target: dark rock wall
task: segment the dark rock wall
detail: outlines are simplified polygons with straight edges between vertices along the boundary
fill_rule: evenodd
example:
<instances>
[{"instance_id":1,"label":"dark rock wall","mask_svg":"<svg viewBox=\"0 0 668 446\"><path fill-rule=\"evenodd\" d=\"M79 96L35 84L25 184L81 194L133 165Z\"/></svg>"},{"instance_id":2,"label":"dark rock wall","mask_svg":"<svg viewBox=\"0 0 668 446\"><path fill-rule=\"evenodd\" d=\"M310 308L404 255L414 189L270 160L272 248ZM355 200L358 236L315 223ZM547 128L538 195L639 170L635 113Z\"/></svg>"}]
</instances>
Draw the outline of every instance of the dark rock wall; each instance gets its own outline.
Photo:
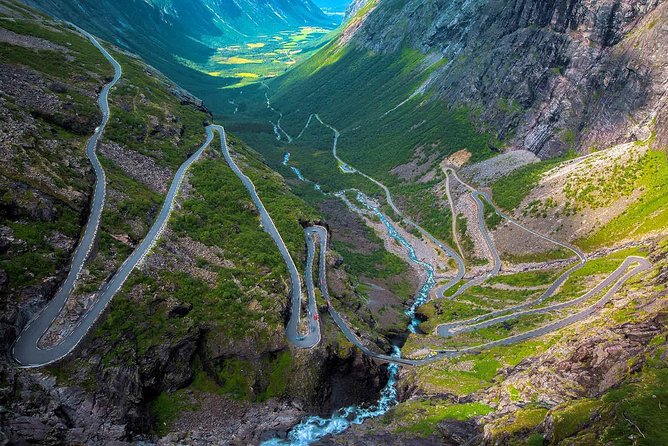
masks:
<instances>
[{"instance_id":1,"label":"dark rock wall","mask_svg":"<svg viewBox=\"0 0 668 446\"><path fill-rule=\"evenodd\" d=\"M618 0L555 0L547 1L517 0L435 1L413 0L406 2L392 1L382 2L355 32L353 44L378 52L393 52L407 44L427 54L436 55L447 62L428 81L428 90L435 91L449 105L467 105L482 122L513 147L529 149L542 157L553 156L574 148L584 152L593 146L603 147L635 138L644 140L654 128L653 119L665 98L667 88L664 81L668 75L668 7L659 0L626 1Z\"/></svg>"}]
</instances>

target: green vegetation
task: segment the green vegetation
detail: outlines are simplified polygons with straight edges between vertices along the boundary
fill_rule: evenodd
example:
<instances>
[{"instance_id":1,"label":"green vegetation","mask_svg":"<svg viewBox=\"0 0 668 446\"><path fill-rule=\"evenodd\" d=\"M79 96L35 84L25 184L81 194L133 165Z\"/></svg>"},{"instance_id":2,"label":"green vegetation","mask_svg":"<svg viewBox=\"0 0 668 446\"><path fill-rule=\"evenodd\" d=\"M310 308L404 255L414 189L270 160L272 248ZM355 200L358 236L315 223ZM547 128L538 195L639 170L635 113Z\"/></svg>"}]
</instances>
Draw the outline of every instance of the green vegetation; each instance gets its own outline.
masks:
<instances>
[{"instance_id":1,"label":"green vegetation","mask_svg":"<svg viewBox=\"0 0 668 446\"><path fill-rule=\"evenodd\" d=\"M234 136L228 135L228 145L232 151L237 153L237 163L244 172L253 182L258 193L292 255L295 261L304 257L304 234L300 222L313 221L319 220L320 216L315 210L291 193L289 188L284 182L282 177L271 170L264 161L244 143ZM211 177L209 187L218 189L220 180Z\"/></svg>"},{"instance_id":2,"label":"green vegetation","mask_svg":"<svg viewBox=\"0 0 668 446\"><path fill-rule=\"evenodd\" d=\"M634 191L643 186L642 182L644 176L651 172L646 172L648 165L653 164L650 157L640 153L635 146L625 153L625 159L615 159L611 165L607 165L602 169L596 169L592 158L586 159L578 170L570 173L566 180L563 190L567 202L564 207L574 213L586 208L595 209L606 207L613 203L617 199L630 196ZM654 174L658 172L658 169L652 169Z\"/></svg>"},{"instance_id":3,"label":"green vegetation","mask_svg":"<svg viewBox=\"0 0 668 446\"><path fill-rule=\"evenodd\" d=\"M547 324L549 322L564 317L554 311L553 313L537 314L520 316L473 331L464 333L457 334L440 342L440 347L451 348L459 348L482 345L494 341L506 338L535 329Z\"/></svg>"},{"instance_id":4,"label":"green vegetation","mask_svg":"<svg viewBox=\"0 0 668 446\"><path fill-rule=\"evenodd\" d=\"M310 26L303 26L297 29L281 31L273 35L257 36L256 41L242 44L226 44L230 42L212 43L217 47L215 52L206 63L198 65L188 61L187 65L210 76L236 79L236 83L225 88L236 88L267 78L275 77L299 62L309 57L328 40L330 29ZM230 104L230 115L234 110L234 104ZM222 108L219 104L218 109Z\"/></svg>"},{"instance_id":5,"label":"green vegetation","mask_svg":"<svg viewBox=\"0 0 668 446\"><path fill-rule=\"evenodd\" d=\"M496 229L495 228L505 220L499 215L497 213L494 207L484 199L480 199L483 203L484 209L484 217L485 223L489 231Z\"/></svg>"},{"instance_id":6,"label":"green vegetation","mask_svg":"<svg viewBox=\"0 0 668 446\"><path fill-rule=\"evenodd\" d=\"M416 88L430 73L445 61L440 61L429 66L419 52L407 49L400 52L401 56L372 54L361 50L341 50L332 43L313 57L270 85L269 95L272 105L284 114L281 125L294 137L300 132L311 113L319 113L322 119L342 131L338 144L338 153L345 161L389 185L402 205L418 207L406 210L441 239L450 240L448 213L430 206L433 201L429 189L434 183L414 185L402 182L386 173L394 167L409 161L418 146L426 156L437 154L439 158L465 147L473 153L473 160L483 159L493 153L489 148L501 145L489 135L478 132L470 117L474 112L464 109L446 110L436 98L417 97L390 113L384 114L406 99L412 88ZM300 169L305 177L318 182L328 192L354 187L380 197L380 189L359 175L341 173L331 153L332 133L312 118L309 128L290 147L291 163ZM264 154L270 164L289 178L294 175L279 164L286 149L284 141L276 141L269 120L276 122L277 114L265 108L264 88L246 88L243 95L244 113L225 117L227 125ZM355 99L372 90L384 91L376 100L361 103ZM299 91L291 90L298 84Z\"/></svg>"},{"instance_id":7,"label":"green vegetation","mask_svg":"<svg viewBox=\"0 0 668 446\"><path fill-rule=\"evenodd\" d=\"M631 255L644 255L643 251L638 248L629 248L616 251L602 257L588 260L586 265L573 273L570 277L551 298L545 301L542 305L544 306L572 299L580 296L596 285L621 265L625 258Z\"/></svg>"},{"instance_id":8,"label":"green vegetation","mask_svg":"<svg viewBox=\"0 0 668 446\"><path fill-rule=\"evenodd\" d=\"M30 248L21 252L5 251L0 256L0 266L7 274L11 287L17 290L27 286L39 284L47 277L54 273L58 265L69 261L69 253L55 247L48 240L49 236L60 233L73 237L78 236L78 227L77 214L68 208L58 206L58 218L51 222L33 221L29 224L21 221L13 222L7 222L7 226L12 230L15 237L26 242L26 246ZM4 204L4 197L10 198L6 192L0 199L0 204ZM5 305L4 295L2 305ZM3 294L8 290L4 289Z\"/></svg>"},{"instance_id":9,"label":"green vegetation","mask_svg":"<svg viewBox=\"0 0 668 446\"><path fill-rule=\"evenodd\" d=\"M150 403L149 408L157 433L162 436L169 431L171 423L183 412L202 409L201 401L208 394L220 395L240 400L247 399L263 401L269 398L284 396L286 391L286 386L289 381L289 373L292 366L292 357L290 352L286 350L278 354L275 358L271 357L264 360L262 369L269 371L268 384L256 397L253 392L256 386L260 387L264 385L257 381L264 381L258 374L258 364L236 358L227 359L219 369L217 376L213 378L202 369L199 358L195 359L193 366L195 370L194 379L188 387L171 392L162 392Z\"/></svg>"},{"instance_id":10,"label":"green vegetation","mask_svg":"<svg viewBox=\"0 0 668 446\"><path fill-rule=\"evenodd\" d=\"M431 301L419 308L419 317L426 319L420 326L421 330L427 333L432 332L440 324L473 317L479 315L485 314L494 309L499 309L514 305L536 297L540 294L540 290L505 290L492 287L488 285L471 287L455 299L444 299Z\"/></svg>"},{"instance_id":11,"label":"green vegetation","mask_svg":"<svg viewBox=\"0 0 668 446\"><path fill-rule=\"evenodd\" d=\"M246 399L251 399L253 395L252 387L253 381L252 369L254 365L250 362L237 358L231 358L224 361L222 366L220 367L216 378L221 384L221 388L224 393L229 394L232 398L241 400Z\"/></svg>"},{"instance_id":12,"label":"green vegetation","mask_svg":"<svg viewBox=\"0 0 668 446\"><path fill-rule=\"evenodd\" d=\"M159 210L162 205L164 197L148 188L142 183L130 177L114 163L101 156L98 156L104 168L107 181L107 188L123 192L123 199L117 201L115 209L105 209L101 223L103 231L110 234L128 234L133 240L140 240L148 230Z\"/></svg>"},{"instance_id":13,"label":"green vegetation","mask_svg":"<svg viewBox=\"0 0 668 446\"><path fill-rule=\"evenodd\" d=\"M356 252L354 245L343 242L335 242L334 247L337 252L342 255L345 260L345 265L346 271L353 275L358 277L363 276L371 278L386 278L403 273L408 269L404 261L394 254L385 250L382 246L369 254Z\"/></svg>"},{"instance_id":14,"label":"green vegetation","mask_svg":"<svg viewBox=\"0 0 668 446\"><path fill-rule=\"evenodd\" d=\"M97 124L100 114L94 98L86 94L97 91L105 79L114 72L108 62L87 40L61 24L43 24L30 20L1 20L0 27L14 33L53 43L53 49L33 49L4 42L0 49L0 63L9 68L17 70L13 76L20 78L29 76L30 90L24 91L25 87L10 80L2 95L4 119L10 127L24 124L29 130L20 137L12 137L5 150L8 157L0 168L0 204L4 211L0 221L1 225L10 228L15 240L11 247L0 254L0 266L7 274L8 284L2 288L0 306L4 307L8 300L20 303L23 288L41 284L69 262L70 248L57 241L64 237L77 240L82 223L86 194L94 179L83 174L79 164L85 164L84 151L85 142ZM23 5L13 2L3 2L4 11L30 15L35 13ZM33 97L50 97L45 103L32 101ZM56 150L53 144L54 139L58 142Z\"/></svg>"},{"instance_id":15,"label":"green vegetation","mask_svg":"<svg viewBox=\"0 0 668 446\"><path fill-rule=\"evenodd\" d=\"M570 404L562 409L557 408L551 411L554 422L554 434L552 440L555 444L565 439L577 433L590 422L594 411L601 407L601 402L597 400L582 399Z\"/></svg>"},{"instance_id":16,"label":"green vegetation","mask_svg":"<svg viewBox=\"0 0 668 446\"><path fill-rule=\"evenodd\" d=\"M269 398L283 396L285 395L288 384L291 378L292 362L292 356L290 351L285 351L280 353L270 369L269 380L267 387L259 396L259 400L265 400Z\"/></svg>"},{"instance_id":17,"label":"green vegetation","mask_svg":"<svg viewBox=\"0 0 668 446\"><path fill-rule=\"evenodd\" d=\"M431 301L419 308L417 315L422 319L427 319L419 325L422 332L428 333L432 332L438 325L447 321L461 320L484 314L488 312L486 309L472 306L467 302L459 301L459 299L449 300L447 303L439 301Z\"/></svg>"},{"instance_id":18,"label":"green vegetation","mask_svg":"<svg viewBox=\"0 0 668 446\"><path fill-rule=\"evenodd\" d=\"M668 405L668 369L664 361L653 360L646 367L635 382L631 381L617 389L612 390L604 396L602 400L612 420L611 427L605 432L604 439L614 444L623 444L632 434L637 440L636 444L649 446L668 443L668 426L666 426L664 410Z\"/></svg>"},{"instance_id":19,"label":"green vegetation","mask_svg":"<svg viewBox=\"0 0 668 446\"><path fill-rule=\"evenodd\" d=\"M174 213L169 223L176 235L190 238L206 245L225 248L225 260L231 261L235 266L221 267L222 263L207 266L217 277L216 285L212 287L202 280L184 272L161 272L157 279L137 272L133 274L121 293L113 301L108 318L97 333L118 340L130 330L136 335L140 353L159 343L166 336L174 336L190 328L189 322L201 323L207 322L231 338L239 338L247 335L248 325L264 317L265 322L277 325L283 323L279 314L270 312L265 315L248 305L255 301L264 309L275 308L274 295L286 300L282 279L287 273L281 257L269 235L259 226L256 212L244 187L222 158L198 162L192 169L191 183L197 193L183 203L181 210ZM138 304L130 299L126 292L139 286L165 298L172 295L182 302L192 304L193 308L187 321L170 319L164 306L144 299ZM282 214L273 214L275 221L279 221L296 209L292 198ZM142 314L152 314L151 319L140 321L135 319ZM169 287L157 287L158 283L170 283ZM303 252L303 236L299 228L300 239ZM295 239L285 231L286 240ZM261 293L258 286L270 294Z\"/></svg>"},{"instance_id":20,"label":"green vegetation","mask_svg":"<svg viewBox=\"0 0 668 446\"><path fill-rule=\"evenodd\" d=\"M562 247L558 247L558 248L540 252L514 253L502 252L501 256L503 260L513 264L545 262L545 261L561 259L575 258L575 254L571 251Z\"/></svg>"},{"instance_id":21,"label":"green vegetation","mask_svg":"<svg viewBox=\"0 0 668 446\"><path fill-rule=\"evenodd\" d=\"M283 331L282 310L287 303L286 272L284 263L270 236L261 228L255 208L241 182L220 156L198 161L192 168L189 181L192 189L180 208L174 211L169 226L174 235L168 246L202 243L198 250L204 257L188 260L189 254L177 260L165 245L159 243L155 250L167 263L167 267L154 270L135 271L111 304L107 316L94 335L113 347L102 359L105 364L114 364L131 355L146 356L168 343L194 335L202 325L207 327L204 344L248 340L249 335L259 352L268 346L276 332ZM210 377L197 375L192 386L200 390L228 395L234 399L263 400L285 394L293 366L290 351L256 359L229 357L207 366ZM259 194L266 200L268 209L297 260L303 256L303 232L298 219L314 219L316 214L290 193L285 185L240 141L229 137L236 159L246 174L253 179ZM176 316L170 312L173 299L188 310L186 317Z\"/></svg>"},{"instance_id":22,"label":"green vegetation","mask_svg":"<svg viewBox=\"0 0 668 446\"><path fill-rule=\"evenodd\" d=\"M154 424L158 435L163 435L169 432L169 426L178 416L182 411L195 409L197 406L192 403L182 392L173 393L163 392L159 394L157 398L150 403L149 410L154 419Z\"/></svg>"},{"instance_id":23,"label":"green vegetation","mask_svg":"<svg viewBox=\"0 0 668 446\"><path fill-rule=\"evenodd\" d=\"M495 276L488 280L488 284L503 284L516 287L529 287L544 286L546 287L554 281L563 271L553 269L551 270L544 269L537 271L529 271L510 274L502 274Z\"/></svg>"},{"instance_id":24,"label":"green vegetation","mask_svg":"<svg viewBox=\"0 0 668 446\"><path fill-rule=\"evenodd\" d=\"M137 152L152 157L157 163L170 167L173 171L180 165L204 142L205 136L203 125L209 116L193 104L185 103L170 91L173 87L167 79L154 72L140 61L123 53L112 51L112 56L123 66L123 76L116 87L109 95L111 112L109 123L105 132L105 139L113 141Z\"/></svg>"},{"instance_id":25,"label":"green vegetation","mask_svg":"<svg viewBox=\"0 0 668 446\"><path fill-rule=\"evenodd\" d=\"M507 290L492 287L494 283L514 284L513 286L533 287L533 284L549 285L559 274L553 271L519 273L495 278L485 285L471 288L454 300L440 300L429 302L420 308L418 315L426 320L419 326L424 333L431 333L441 324L485 314L494 309L503 309L526 301L535 299L542 293L542 289L515 289ZM574 312L576 307L562 312L527 315L491 325L471 332L460 333L446 339L438 339L438 348L445 348L475 346L511 336L534 329ZM538 305L547 306L579 297L596 285L606 276L618 268L627 256L640 253L636 247L610 253L604 257L590 260L585 266L574 272L571 276L552 297ZM586 304L591 304L594 300L600 298L600 294L592 297Z\"/></svg>"},{"instance_id":26,"label":"green vegetation","mask_svg":"<svg viewBox=\"0 0 668 446\"><path fill-rule=\"evenodd\" d=\"M658 358L665 350L665 344L649 355L647 362L640 372L634 374L622 385L606 392L600 399L580 399L562 404L550 410L532 405L525 407L495 421L490 433L493 438L502 437L509 438L509 444L525 444L523 439L528 439L528 445L544 445L549 439L549 444L578 445L602 443L612 445L652 445L666 444L668 440L668 428L665 423L665 409L668 404L668 369L665 361ZM551 417L552 435L546 439L543 434L534 430Z\"/></svg>"},{"instance_id":27,"label":"green vegetation","mask_svg":"<svg viewBox=\"0 0 668 446\"><path fill-rule=\"evenodd\" d=\"M66 80L73 85L83 86L92 83L100 83L96 76L112 77L113 69L100 52L84 37L74 32L69 28L59 24L44 25L31 20L3 20L1 27L19 34L28 35L46 40L62 47L51 50L36 50L5 43L0 48L0 60L6 63L20 63L48 76ZM68 60L68 56L75 57L74 61Z\"/></svg>"},{"instance_id":28,"label":"green vegetation","mask_svg":"<svg viewBox=\"0 0 668 446\"><path fill-rule=\"evenodd\" d=\"M532 200L522 212L524 216L529 216L536 217L547 218L549 210L556 207L557 205L556 201L551 197L549 197L544 200ZM567 215L570 215L570 208L568 208Z\"/></svg>"},{"instance_id":29,"label":"green vegetation","mask_svg":"<svg viewBox=\"0 0 668 446\"><path fill-rule=\"evenodd\" d=\"M588 237L576 242L581 247L588 250L607 245L615 241L623 240L628 237L638 237L659 230L665 230L668 224L668 160L665 152L650 151L640 160L641 173L638 173L635 189L641 191L642 195L621 214Z\"/></svg>"},{"instance_id":30,"label":"green vegetation","mask_svg":"<svg viewBox=\"0 0 668 446\"><path fill-rule=\"evenodd\" d=\"M393 196L400 202L403 210L422 226L438 239L452 246L455 244L452 232L452 214L448 206L443 206L434 198L433 191L430 189L438 183L439 177L427 183L400 183L392 187Z\"/></svg>"},{"instance_id":31,"label":"green vegetation","mask_svg":"<svg viewBox=\"0 0 668 446\"><path fill-rule=\"evenodd\" d=\"M427 67L423 55L414 50L404 49L399 55L378 55L362 50L340 49L332 44L277 82L275 104L286 116L284 121L288 127L299 128L310 112L318 112L324 120L345 131L339 142L340 155L346 161L372 175L385 175L391 168L409 161L412 156L412 150L421 145L426 155L437 152L443 156L465 147L473 153L473 161L489 156L487 145L491 139L489 135L478 133L470 119L470 110L462 109L445 110L437 100L424 101L424 97L415 98L392 112L384 115L407 98L411 91L419 85L432 71L440 66L442 61ZM368 96L366 91L384 91L375 101L360 102L355 98ZM308 98L312 108L304 107L304 98ZM299 92L290 88L299 81ZM328 66L331 58L336 58L336 62Z\"/></svg>"},{"instance_id":32,"label":"green vegetation","mask_svg":"<svg viewBox=\"0 0 668 446\"><path fill-rule=\"evenodd\" d=\"M456 218L458 237L459 240L466 257L471 257L474 251L475 246L473 240L470 235L468 231L468 219L462 214L458 214Z\"/></svg>"},{"instance_id":33,"label":"green vegetation","mask_svg":"<svg viewBox=\"0 0 668 446\"><path fill-rule=\"evenodd\" d=\"M379 278L389 278L403 274L407 272L407 266L404 260L384 248L383 240L369 227L367 227L360 218L359 226L363 233L358 235L364 238L364 247L360 247L351 242L333 240L334 249L344 258L344 264L347 272L356 277ZM402 287L409 286L404 281L397 284ZM352 214L351 214L351 218L359 218Z\"/></svg>"},{"instance_id":34,"label":"green vegetation","mask_svg":"<svg viewBox=\"0 0 668 446\"><path fill-rule=\"evenodd\" d=\"M109 95L111 115L104 136L104 143L115 143L148 157L159 165L166 167L173 172L202 144L205 138L203 125L209 116L193 104L186 103L172 93L173 86L169 81L137 59L109 48L110 52L123 68L123 77ZM142 239L148 231L164 200L163 194L154 191L110 160L101 155L100 159L105 169L107 180L108 195L101 222L102 234L100 248L90 265L91 275L77 285L77 292L92 292L122 263L130 252L131 248L109 235L122 236L135 241Z\"/></svg>"},{"instance_id":35,"label":"green vegetation","mask_svg":"<svg viewBox=\"0 0 668 446\"><path fill-rule=\"evenodd\" d=\"M416 372L420 386L425 392L437 394L445 390L459 396L464 396L476 391L487 388L494 384L496 375L501 368L514 366L527 357L536 355L541 353L555 343L554 338L531 340L516 344L491 348L478 354L464 355L452 360L447 360L418 368ZM421 347L426 342L412 335L403 349L405 355L410 355L411 351Z\"/></svg>"},{"instance_id":36,"label":"green vegetation","mask_svg":"<svg viewBox=\"0 0 668 446\"><path fill-rule=\"evenodd\" d=\"M538 407L529 407L519 409L511 414L499 419L497 426L490 431L493 436L508 435L525 435L527 431L531 431L541 423L548 411L547 409ZM539 440L535 439L532 441L536 442ZM537 444L544 445L541 442Z\"/></svg>"},{"instance_id":37,"label":"green vegetation","mask_svg":"<svg viewBox=\"0 0 668 446\"><path fill-rule=\"evenodd\" d=\"M553 159L529 164L518 169L505 176L501 177L491 184L492 194L493 199L496 205L504 209L509 210L516 209L539 181L543 174L563 161L563 159Z\"/></svg>"},{"instance_id":38,"label":"green vegetation","mask_svg":"<svg viewBox=\"0 0 668 446\"><path fill-rule=\"evenodd\" d=\"M437 432L437 424L445 419L465 420L478 416L482 416L492 412L492 408L484 404L475 402L471 403L454 404L443 401L428 400L410 400L395 406L385 418L386 422L392 422L398 426L396 432L408 432L418 434L421 436L428 436Z\"/></svg>"}]
</instances>

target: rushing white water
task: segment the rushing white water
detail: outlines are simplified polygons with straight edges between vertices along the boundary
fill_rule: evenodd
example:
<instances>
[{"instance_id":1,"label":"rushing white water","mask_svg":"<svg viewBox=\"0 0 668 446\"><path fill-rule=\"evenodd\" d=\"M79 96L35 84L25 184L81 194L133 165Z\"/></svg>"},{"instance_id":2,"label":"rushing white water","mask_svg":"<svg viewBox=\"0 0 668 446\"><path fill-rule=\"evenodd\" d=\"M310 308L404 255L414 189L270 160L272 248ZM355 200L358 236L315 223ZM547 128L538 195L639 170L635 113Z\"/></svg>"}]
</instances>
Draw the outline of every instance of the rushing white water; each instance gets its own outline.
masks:
<instances>
[{"instance_id":1,"label":"rushing white water","mask_svg":"<svg viewBox=\"0 0 668 446\"><path fill-rule=\"evenodd\" d=\"M374 404L368 407L353 405L339 409L329 417L310 416L296 426L290 431L286 440L280 439L273 439L263 442L260 446L306 446L328 435L340 434L352 425L363 423L366 419L377 417L384 414L397 403L397 392L395 387L398 368L397 363L388 365L389 378L387 383L381 391L378 401ZM400 349L395 346L392 356L400 357Z\"/></svg>"},{"instance_id":2,"label":"rushing white water","mask_svg":"<svg viewBox=\"0 0 668 446\"><path fill-rule=\"evenodd\" d=\"M300 170L297 168L288 164L290 159L290 152L285 152L282 163L285 166L290 167L290 168L300 181L311 183L313 184L315 189L319 191L321 190L321 186L318 184L311 181L304 177Z\"/></svg>"},{"instance_id":3,"label":"rushing white water","mask_svg":"<svg viewBox=\"0 0 668 446\"><path fill-rule=\"evenodd\" d=\"M416 294L413 303L404 313L411 318L411 322L408 329L414 334L421 321L415 315L417 308L427 302L430 292L436 284L434 270L434 266L419 259L414 248L397 230L389 219L380 211L378 207L373 205L369 199L362 192L358 192L357 196L357 200L374 213L378 217L385 227L388 235L400 243L405 249L410 260L423 268L426 274L426 280Z\"/></svg>"},{"instance_id":4,"label":"rushing white water","mask_svg":"<svg viewBox=\"0 0 668 446\"><path fill-rule=\"evenodd\" d=\"M398 402L395 385L399 366L395 364L388 364L388 371L389 377L387 383L381 391L378 401L369 407L362 407L354 405L339 409L329 417L310 416L291 429L287 439L271 439L264 442L260 446L306 446L326 436L340 434L352 425L363 423L365 420L383 415ZM358 192L357 200L368 209L377 215L386 228L388 235L399 242L406 250L410 260L424 268L427 278L415 297L413 304L405 311L411 320L408 328L411 332L415 331L420 322L415 316L416 309L427 301L430 290L435 286L434 269L432 265L419 259L414 248L397 230L391 222L362 192ZM392 356L397 358L401 357L401 350L394 345ZM295 167L290 166L300 180L308 182ZM286 152L283 158L283 165L287 166L290 158L290 153Z\"/></svg>"},{"instance_id":5,"label":"rushing white water","mask_svg":"<svg viewBox=\"0 0 668 446\"><path fill-rule=\"evenodd\" d=\"M409 259L423 268L427 276L425 281L416 294L413 303L404 313L412 319L408 329L414 334L417 328L421 322L416 316L416 310L428 300L430 291L436 284L434 271L434 267L430 264L420 260L417 256L415 249L396 229L385 215L377 208L371 207L367 205L379 218L384 225L389 236L396 240L406 249Z\"/></svg>"}]
</instances>

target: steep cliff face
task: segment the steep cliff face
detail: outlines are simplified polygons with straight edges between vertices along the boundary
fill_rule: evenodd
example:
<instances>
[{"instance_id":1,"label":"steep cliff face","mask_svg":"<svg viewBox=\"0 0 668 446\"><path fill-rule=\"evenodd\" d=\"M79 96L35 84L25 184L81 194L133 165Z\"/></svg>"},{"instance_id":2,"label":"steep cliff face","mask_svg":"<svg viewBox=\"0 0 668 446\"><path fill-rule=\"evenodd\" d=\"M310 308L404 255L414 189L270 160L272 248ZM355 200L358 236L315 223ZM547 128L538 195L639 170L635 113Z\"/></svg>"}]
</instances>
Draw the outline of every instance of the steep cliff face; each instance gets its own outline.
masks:
<instances>
[{"instance_id":1,"label":"steep cliff face","mask_svg":"<svg viewBox=\"0 0 668 446\"><path fill-rule=\"evenodd\" d=\"M479 111L479 118L513 146L530 150L544 157L559 154L573 147L585 151L592 146L608 146L630 138L646 139L660 108L665 106L666 78L668 71L668 8L660 1L565 1L438 1L382 2L354 33L350 43L379 52L393 52L407 44L447 62L423 84L424 92L433 92L449 105L466 104Z\"/></svg>"},{"instance_id":2,"label":"steep cliff face","mask_svg":"<svg viewBox=\"0 0 668 446\"><path fill-rule=\"evenodd\" d=\"M386 0L368 3L349 23L324 57L296 70L278 89L302 98L301 108L321 109L342 122L349 120L350 112L339 117L336 110L319 99L311 104L311 98L322 96L315 87L332 88L331 95L346 98L348 89L356 92L349 98L363 108L369 103L377 104L378 116L370 125L385 134L384 122L430 114L424 111L430 107L441 108L442 119L465 106L479 129L491 132L508 147L526 149L544 158L562 154L571 149L583 152L637 139L643 140L664 130L657 123L665 115L668 68L668 7L662 1L564 0L548 1L440 0L431 2ZM401 86L386 81L379 98L366 97L364 88L356 85L355 77L364 77L369 70L381 74L400 63L405 63ZM417 50L424 58L423 64L405 64L407 50ZM357 62L348 64L346 56L355 51ZM373 81L367 81L373 91L377 91ZM420 116L430 122L434 117Z\"/></svg>"}]
</instances>

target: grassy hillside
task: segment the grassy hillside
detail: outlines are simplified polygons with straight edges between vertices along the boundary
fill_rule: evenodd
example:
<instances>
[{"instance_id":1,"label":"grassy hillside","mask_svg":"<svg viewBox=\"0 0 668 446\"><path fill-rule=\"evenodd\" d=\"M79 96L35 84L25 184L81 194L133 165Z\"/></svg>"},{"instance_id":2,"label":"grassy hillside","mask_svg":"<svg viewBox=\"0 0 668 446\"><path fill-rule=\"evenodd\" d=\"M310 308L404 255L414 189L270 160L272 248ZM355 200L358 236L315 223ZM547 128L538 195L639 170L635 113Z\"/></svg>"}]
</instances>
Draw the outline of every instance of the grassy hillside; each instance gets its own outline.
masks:
<instances>
[{"instance_id":1,"label":"grassy hillside","mask_svg":"<svg viewBox=\"0 0 668 446\"><path fill-rule=\"evenodd\" d=\"M216 140L184 181L181 197L165 232L151 254L132 275L77 353L44 372L57 377L57 386L75 386L101 399L122 396L128 403L114 403L115 422L145 431L149 420L161 423L182 409L177 389L189 386L238 399L263 401L276 396L299 395L309 401L321 401L318 364L295 362L283 336L289 285L286 268L272 240L263 230L246 189L225 163ZM0 129L4 135L0 179L3 214L0 223L0 291L2 298L3 349L9 347L25 321L20 312L37 310L55 290L69 268L69 259L87 219L94 178L84 147L101 118L96 103L97 93L113 74L111 66L87 40L65 26L25 11L26 17L0 21L5 41L0 52L2 89ZM110 94L111 119L97 151L107 175L107 193L99 238L81 277L67 317L72 319L144 236L156 216L176 168L205 141L204 124L211 118L200 104L141 61L104 43L123 67L123 77ZM280 175L270 170L258 154L231 134L228 143L239 165L255 184L300 269L306 256L301 221L320 220L320 214L290 192ZM15 416L23 416L23 396L12 392L9 396ZM289 385L286 375L301 374L295 386ZM117 378L124 382L121 392L115 385Z\"/></svg>"},{"instance_id":2,"label":"grassy hillside","mask_svg":"<svg viewBox=\"0 0 668 446\"><path fill-rule=\"evenodd\" d=\"M236 108L216 117L263 154L271 166L288 177L295 175L281 164L285 152L290 151L290 165L298 168L305 177L321 185L324 192L332 192L348 188L358 188L380 198L382 194L378 187L359 175L343 174L332 155L333 131L308 116L316 112L323 121L341 131L337 147L339 156L360 170L382 181L392 189L396 202L415 219L444 241L451 241L449 209L433 205L432 187L442 179L439 175L428 181L416 183L417 178L403 179L390 172L393 168L411 162L418 152L425 171L435 168L444 157L465 147L471 152L473 161L484 159L492 155L503 144L474 124L476 111L463 108L449 109L429 95L418 94L409 99L436 68L447 62L407 48L393 54L379 54L351 47L343 47L333 42L288 73L266 84L228 93ZM280 127L293 138L291 144L283 133L278 141L271 123L277 124L280 117ZM266 96L274 110L267 108Z\"/></svg>"},{"instance_id":3,"label":"grassy hillside","mask_svg":"<svg viewBox=\"0 0 668 446\"><path fill-rule=\"evenodd\" d=\"M371 175L385 175L391 168L409 161L417 147L423 146L426 154L437 153L444 156L462 148L470 149L475 161L491 155L490 148L500 145L490 135L479 132L471 119L475 114L474 110L444 108L440 102L418 94L396 110L390 111L404 101L426 80L433 69L446 62L442 60L432 61L416 50L405 49L397 54L377 54L357 49L347 48L343 49L333 43L292 71L270 83L267 91L273 107L284 114L281 126L293 136L298 134L311 113L318 113L322 119L342 132L338 151L342 158ZM262 107L262 103L254 102L263 96L265 90L258 87L257 91L249 90L241 100L247 110L239 116L224 116L230 126L250 140L256 140L267 145L271 142L271 127L262 122L262 118L276 120L277 116ZM249 125L248 120L258 120L261 125ZM315 141L306 141L299 144L311 145Z\"/></svg>"},{"instance_id":4,"label":"grassy hillside","mask_svg":"<svg viewBox=\"0 0 668 446\"><path fill-rule=\"evenodd\" d=\"M228 383L237 378L229 375L234 358L218 357L221 346L228 344L224 349L234 356L239 353L249 360L261 357L264 350L274 350L283 344L283 315L288 303L287 270L269 235L260 227L255 209L243 185L216 150L217 139L205 159L196 164L189 179L190 190L169 222L167 234L143 267L132 275L122 292L114 299L106 319L96 332L93 344L105 345L100 353L104 362L110 365L127 363L127 358L147 356L198 334L202 327L206 327L199 354L208 371L221 386L238 396L248 398L278 396L262 387L264 368L256 369L256 376L246 376L235 384ZM303 256L303 233L298 219L311 220L317 215L287 191L268 169L238 139L230 141L246 173L256 181L258 192L267 201L267 206L298 263ZM235 343L248 344L240 353L231 346ZM183 313L173 311L179 307Z\"/></svg>"},{"instance_id":5,"label":"grassy hillside","mask_svg":"<svg viewBox=\"0 0 668 446\"><path fill-rule=\"evenodd\" d=\"M27 19L1 20L0 27L7 37L0 49L0 71L2 75L1 115L0 126L3 130L0 169L2 248L0 252L0 266L4 277L0 290L3 310L9 313L30 297L31 290L49 289L52 276L60 277L87 215L88 195L94 180L84 152L85 143L101 118L95 99L96 92L113 73L112 68L87 39L59 25L44 26L32 21L35 13L12 2L2 2L10 13Z\"/></svg>"}]
</instances>

